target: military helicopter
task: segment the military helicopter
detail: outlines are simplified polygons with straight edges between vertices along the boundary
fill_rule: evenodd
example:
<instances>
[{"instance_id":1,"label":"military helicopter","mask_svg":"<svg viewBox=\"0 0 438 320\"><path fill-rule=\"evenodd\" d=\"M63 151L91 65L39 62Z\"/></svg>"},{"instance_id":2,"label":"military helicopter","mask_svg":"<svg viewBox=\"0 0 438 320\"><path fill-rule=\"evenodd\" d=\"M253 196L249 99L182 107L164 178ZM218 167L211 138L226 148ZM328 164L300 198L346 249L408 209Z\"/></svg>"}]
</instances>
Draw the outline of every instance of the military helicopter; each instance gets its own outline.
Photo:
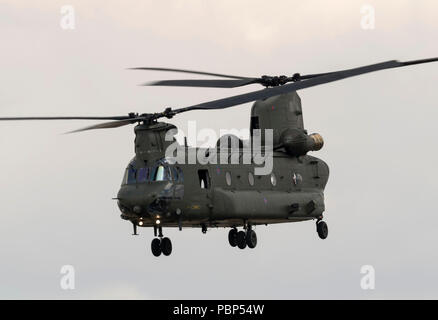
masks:
<instances>
[{"instance_id":1,"label":"military helicopter","mask_svg":"<svg viewBox=\"0 0 438 320\"><path fill-rule=\"evenodd\" d=\"M181 230L187 227L200 228L204 234L211 227L229 227L228 241L231 246L241 248L256 248L257 236L252 227L259 225L316 220L316 232L322 240L328 237L328 226L323 220L324 206L324 191L329 175L328 165L322 160L308 154L308 152L321 150L325 141L318 133L310 134L304 129L301 101L296 91L302 89L376 71L438 61L438 58L402 62L393 60L352 69L316 74L285 76L264 76L254 78L179 69L140 67L130 69L187 73L220 77L226 79L186 80L167 80L150 83L144 85L234 88L252 84L261 84L265 89L177 109L167 108L158 113L130 113L125 116L96 117L92 116L62 117L2 117L0 121L29 120L112 120L83 128L72 132L119 127L135 123L135 156L128 164L116 200L121 213L121 218L132 222L134 235L137 235L137 227L152 227L155 237L151 243L151 250L154 256L169 256L172 251L172 241L163 235L163 227L177 227ZM170 132L176 133L176 126L158 120L162 118L170 119L180 113L196 110L223 109L254 101L251 111L250 126L251 139L260 134L260 140L266 140L262 130L272 130L272 150L273 170L268 174L256 175L257 164L253 161L242 163L243 142L237 138L238 147L234 149L221 138L216 147L218 157L236 155L239 160L237 164L222 163L190 164L172 161L166 155L167 148L176 142L175 138L167 139L166 135ZM189 147L186 142L178 147L186 151L204 152L206 157L211 150ZM225 137L228 142L236 137ZM261 152L267 153L267 149L262 147Z\"/></svg>"}]
</instances>

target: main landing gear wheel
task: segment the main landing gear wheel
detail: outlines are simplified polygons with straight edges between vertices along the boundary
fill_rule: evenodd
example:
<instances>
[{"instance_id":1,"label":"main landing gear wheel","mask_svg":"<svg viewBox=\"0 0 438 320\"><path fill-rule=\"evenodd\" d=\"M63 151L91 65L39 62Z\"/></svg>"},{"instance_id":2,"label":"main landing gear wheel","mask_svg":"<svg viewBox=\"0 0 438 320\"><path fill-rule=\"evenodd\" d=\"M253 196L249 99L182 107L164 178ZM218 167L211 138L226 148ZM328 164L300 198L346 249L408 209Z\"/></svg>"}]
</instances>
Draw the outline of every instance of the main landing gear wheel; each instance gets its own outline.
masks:
<instances>
[{"instance_id":1,"label":"main landing gear wheel","mask_svg":"<svg viewBox=\"0 0 438 320\"><path fill-rule=\"evenodd\" d=\"M237 245L237 229L233 228L229 231L228 238L229 243L232 247L236 247Z\"/></svg>"},{"instance_id":2,"label":"main landing gear wheel","mask_svg":"<svg viewBox=\"0 0 438 320\"><path fill-rule=\"evenodd\" d=\"M252 249L256 247L257 243L257 236L255 231L251 229L249 229L246 234L246 243L248 247Z\"/></svg>"},{"instance_id":3,"label":"main landing gear wheel","mask_svg":"<svg viewBox=\"0 0 438 320\"><path fill-rule=\"evenodd\" d=\"M166 237L161 240L161 249L162 253L166 256L169 256L171 254L172 250L172 244L170 239Z\"/></svg>"},{"instance_id":4,"label":"main landing gear wheel","mask_svg":"<svg viewBox=\"0 0 438 320\"><path fill-rule=\"evenodd\" d=\"M165 237L161 239L159 238L154 238L151 243L151 249L152 253L155 257L159 257L162 254L166 256L170 255L172 251L172 244L170 239L166 237Z\"/></svg>"},{"instance_id":5,"label":"main landing gear wheel","mask_svg":"<svg viewBox=\"0 0 438 320\"><path fill-rule=\"evenodd\" d=\"M239 231L238 232L236 228L232 228L229 232L228 235L228 239L229 243L232 247L236 247L236 246L241 249L246 249L244 248L248 247L252 249L256 247L257 243L257 236L255 231L251 229L250 225L246 231Z\"/></svg>"},{"instance_id":6,"label":"main landing gear wheel","mask_svg":"<svg viewBox=\"0 0 438 320\"><path fill-rule=\"evenodd\" d=\"M328 235L328 228L327 224L323 221L319 220L316 225L317 229L318 236L322 239L326 239Z\"/></svg>"},{"instance_id":7,"label":"main landing gear wheel","mask_svg":"<svg viewBox=\"0 0 438 320\"><path fill-rule=\"evenodd\" d=\"M151 245L152 254L156 257L160 256L162 252L161 247L161 243L160 239L156 238L152 240Z\"/></svg>"},{"instance_id":8,"label":"main landing gear wheel","mask_svg":"<svg viewBox=\"0 0 438 320\"><path fill-rule=\"evenodd\" d=\"M240 231L238 232L237 233L237 246L241 249L245 249L247 245L246 240L246 233L244 231Z\"/></svg>"}]
</instances>

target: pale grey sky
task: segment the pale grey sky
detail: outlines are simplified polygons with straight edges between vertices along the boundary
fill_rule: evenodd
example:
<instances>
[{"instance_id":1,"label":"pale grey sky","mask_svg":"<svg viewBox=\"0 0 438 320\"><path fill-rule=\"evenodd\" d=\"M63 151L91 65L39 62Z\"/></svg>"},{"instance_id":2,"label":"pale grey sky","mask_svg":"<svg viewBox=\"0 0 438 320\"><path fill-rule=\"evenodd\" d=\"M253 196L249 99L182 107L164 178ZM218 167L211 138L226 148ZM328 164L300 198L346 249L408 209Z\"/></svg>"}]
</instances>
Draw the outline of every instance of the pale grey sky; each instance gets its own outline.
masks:
<instances>
[{"instance_id":1,"label":"pale grey sky","mask_svg":"<svg viewBox=\"0 0 438 320\"><path fill-rule=\"evenodd\" d=\"M188 298L278 298L438 298L437 213L435 207L438 153L435 149L437 134L438 67L437 63L380 72L301 91L306 129L323 134L326 143L322 150L314 154L329 163L331 174L326 190L326 218L330 231L328 239L322 242L317 236L313 222L257 227L259 243L256 249L240 251L228 246L226 229L212 230L205 235L199 230L165 230L175 246L171 257L157 259L150 254L151 229L141 229L138 237L131 237L131 224L121 220L114 200L126 165L133 155L133 127L68 135L62 133L89 124L85 122L0 123L0 184L2 209L0 216L0 298ZM180 75L126 71L131 66L166 66L245 75L313 73L353 67L394 59L409 60L438 56L438 4L434 1L251 1L24 1L0 0L0 71L0 115L121 115L131 111L144 112L160 111L165 107L184 106L260 88L256 86L241 89L145 88L136 84ZM186 113L170 121L185 130L188 120L197 120L200 128L228 129L249 127L250 103L230 110ZM64 292L59 286L61 265L72 264L76 270L76 290ZM360 266L371 264L376 269L376 290L364 292L360 287ZM73 5L76 15L76 30L62 30L60 8L66 4ZM375 30L361 29L361 7L365 4L374 5L376 15Z\"/></svg>"}]
</instances>

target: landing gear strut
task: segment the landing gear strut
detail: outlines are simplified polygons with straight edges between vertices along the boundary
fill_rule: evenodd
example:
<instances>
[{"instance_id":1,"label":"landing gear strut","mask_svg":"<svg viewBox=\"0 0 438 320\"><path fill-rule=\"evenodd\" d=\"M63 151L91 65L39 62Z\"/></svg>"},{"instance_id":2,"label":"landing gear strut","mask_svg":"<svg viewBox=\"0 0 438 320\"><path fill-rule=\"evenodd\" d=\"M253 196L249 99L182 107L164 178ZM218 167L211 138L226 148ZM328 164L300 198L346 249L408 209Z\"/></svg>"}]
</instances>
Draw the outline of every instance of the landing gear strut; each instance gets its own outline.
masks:
<instances>
[{"instance_id":1,"label":"landing gear strut","mask_svg":"<svg viewBox=\"0 0 438 320\"><path fill-rule=\"evenodd\" d=\"M157 257L161 255L162 254L166 256L170 255L172 251L172 244L170 239L166 237L163 237L162 229L161 225L160 227L154 227L154 235L156 236L158 230L158 237L160 238L154 238L151 243L151 250L153 255Z\"/></svg>"},{"instance_id":2,"label":"landing gear strut","mask_svg":"<svg viewBox=\"0 0 438 320\"><path fill-rule=\"evenodd\" d=\"M137 230L137 224L134 222L132 222L133 228L133 234L131 235L138 235Z\"/></svg>"}]
</instances>

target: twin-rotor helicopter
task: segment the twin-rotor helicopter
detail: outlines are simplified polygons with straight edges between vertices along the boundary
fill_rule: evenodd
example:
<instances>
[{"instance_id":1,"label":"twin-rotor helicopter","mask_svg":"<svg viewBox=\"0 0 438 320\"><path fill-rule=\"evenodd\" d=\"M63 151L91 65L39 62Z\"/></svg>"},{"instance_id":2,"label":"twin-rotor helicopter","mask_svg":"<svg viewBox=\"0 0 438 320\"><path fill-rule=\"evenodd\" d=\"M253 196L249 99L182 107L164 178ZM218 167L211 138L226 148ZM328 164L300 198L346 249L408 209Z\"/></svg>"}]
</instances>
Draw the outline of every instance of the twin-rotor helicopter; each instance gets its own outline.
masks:
<instances>
[{"instance_id":1,"label":"twin-rotor helicopter","mask_svg":"<svg viewBox=\"0 0 438 320\"><path fill-rule=\"evenodd\" d=\"M95 117L91 116L53 117L2 117L0 121L29 120L111 120L73 131L113 128L135 124L135 156L128 164L116 200L121 213L121 218L132 223L135 235L138 227L152 227L155 237L151 243L151 250L154 256L169 256L172 251L172 241L163 235L163 229L168 227L187 228L200 228L204 234L211 227L229 227L228 240L230 245L241 249L257 247L257 236L253 226L280 223L316 220L316 231L321 240L328 237L328 227L322 216L325 210L324 191L329 175L329 168L324 161L307 153L320 150L324 142L319 133L309 134L304 127L301 100L295 91L331 82L376 71L438 61L438 58L404 62L390 61L346 70L316 74L285 76L265 76L254 78L178 69L140 67L135 69L185 73L219 77L223 79L166 80L150 83L146 85L200 87L231 88L254 84L261 84L265 89L176 109L168 108L158 113L133 113L123 116ZM263 130L272 130L272 151L273 169L269 174L256 175L257 164L253 161L234 163L178 163L166 157L166 150L173 141L166 140L166 133L177 128L171 124L159 121L188 111L224 109L254 101L251 109L250 128L251 139L262 131L260 139L264 139ZM244 150L239 140L237 151L228 144L222 145L218 140L216 157L229 156L233 153L243 154ZM180 147L187 151L204 151L189 147L186 143Z\"/></svg>"}]
</instances>

